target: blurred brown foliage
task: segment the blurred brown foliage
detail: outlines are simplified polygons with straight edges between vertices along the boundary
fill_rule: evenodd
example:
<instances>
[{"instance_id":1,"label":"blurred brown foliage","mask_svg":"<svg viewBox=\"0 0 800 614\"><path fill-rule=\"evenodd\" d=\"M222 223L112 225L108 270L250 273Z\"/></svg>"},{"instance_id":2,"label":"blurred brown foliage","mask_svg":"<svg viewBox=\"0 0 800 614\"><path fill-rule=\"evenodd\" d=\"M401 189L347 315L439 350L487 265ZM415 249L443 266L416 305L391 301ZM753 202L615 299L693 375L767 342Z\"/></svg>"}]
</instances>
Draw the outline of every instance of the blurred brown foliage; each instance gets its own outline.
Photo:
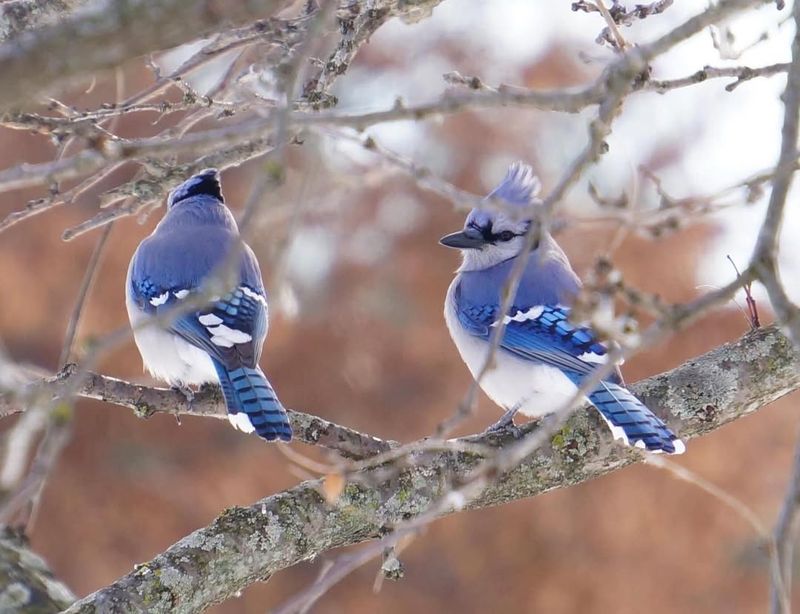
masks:
<instances>
[{"instance_id":1,"label":"blurred brown foliage","mask_svg":"<svg viewBox=\"0 0 800 614\"><path fill-rule=\"evenodd\" d=\"M401 557L407 573L400 583L384 582L380 594L371 593L377 564L366 565L332 590L315 608L320 612L496 611L583 612L763 612L768 592L766 556L749 526L716 499L651 467L635 466L589 483L499 508L460 514L435 523ZM436 245L438 237L463 223L449 205L399 177L377 187L350 193L350 209L368 220L385 191L396 189L412 194L424 212L418 224L391 246L391 255L370 266L338 261L323 289L302 301L297 319L274 314L262 364L285 404L382 437L408 441L424 436L453 411L467 387L469 377L447 335L442 316L442 299L458 261L456 255ZM80 402L74 438L48 484L32 533L32 545L75 592L82 595L112 581L233 505L245 504L294 484L298 478L281 452L216 420L185 419L180 426L168 415L141 421L125 410L93 402ZM92 215L97 203L91 197L16 226L0 237L0 274L5 292L0 313L0 336L13 358L55 369L67 319L97 233L63 244L60 231ZM795 395L700 440L692 441L680 462L744 501L768 526L773 523L783 493L797 428ZM615 259L629 283L675 302L696 296L695 268L714 229L698 226L654 242L632 237L624 242ZM79 335L84 340L126 325L123 282L131 252L160 216L159 210L140 226L132 217L117 224ZM436 137L462 153L450 180L465 189L481 192L477 177L488 152L525 153L514 122L465 113L436 126ZM716 314L624 367L630 381L667 369L739 335L748 327L743 316L733 309ZM286 571L214 610L229 613L262 612L313 582L318 566L310 563ZM4 130L0 135L0 166L51 159L53 150L41 137ZM561 239L578 272L584 273L611 233L581 226L563 233ZM122 377L145 379L135 347L130 343L104 359L102 371ZM552 53L529 71L539 85L575 82L575 69ZM224 191L234 210L243 203L259 161L224 174ZM286 188L268 198L266 206L296 198L310 155L297 147ZM271 247L282 229L266 228L252 242L270 289L276 258ZM482 397L479 411L462 431L481 430L499 415L496 407ZM5 215L39 194L31 191L2 196L0 214ZM124 118L119 132L145 134L150 117ZM114 94L99 88L72 101L87 107ZM143 85L147 75L132 68L127 86ZM377 52L362 59L367 65L391 61ZM293 443L303 455L317 452ZM336 240L347 243L349 235L339 232Z\"/></svg>"}]
</instances>

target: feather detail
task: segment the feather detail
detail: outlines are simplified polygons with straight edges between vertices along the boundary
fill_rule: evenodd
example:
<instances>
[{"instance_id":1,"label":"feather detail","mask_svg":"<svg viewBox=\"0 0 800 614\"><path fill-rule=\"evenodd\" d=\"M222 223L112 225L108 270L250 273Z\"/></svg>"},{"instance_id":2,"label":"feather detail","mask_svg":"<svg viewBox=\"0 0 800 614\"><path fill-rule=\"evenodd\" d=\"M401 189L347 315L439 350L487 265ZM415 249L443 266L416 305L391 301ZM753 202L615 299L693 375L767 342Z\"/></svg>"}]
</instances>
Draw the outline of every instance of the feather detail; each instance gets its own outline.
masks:
<instances>
[{"instance_id":1,"label":"feather detail","mask_svg":"<svg viewBox=\"0 0 800 614\"><path fill-rule=\"evenodd\" d=\"M505 177L501 182L487 197L488 199L495 198L501 198L511 204L523 206L531 205L535 200L541 188L541 182L535 173L532 167L518 160L510 166Z\"/></svg>"},{"instance_id":2,"label":"feather detail","mask_svg":"<svg viewBox=\"0 0 800 614\"><path fill-rule=\"evenodd\" d=\"M637 398L625 388L610 382L601 382L600 387L589 395L589 399L599 412L609 427L615 439L621 440L624 444L648 450L655 453L682 454L685 450L685 445L666 425L663 421L654 414Z\"/></svg>"},{"instance_id":3,"label":"feather detail","mask_svg":"<svg viewBox=\"0 0 800 614\"><path fill-rule=\"evenodd\" d=\"M229 420L234 427L248 433L254 432L269 442L278 439L289 442L293 436L286 412L276 396L274 391L260 368L241 367L234 369L228 369L218 361L214 360L223 394L229 414Z\"/></svg>"}]
</instances>

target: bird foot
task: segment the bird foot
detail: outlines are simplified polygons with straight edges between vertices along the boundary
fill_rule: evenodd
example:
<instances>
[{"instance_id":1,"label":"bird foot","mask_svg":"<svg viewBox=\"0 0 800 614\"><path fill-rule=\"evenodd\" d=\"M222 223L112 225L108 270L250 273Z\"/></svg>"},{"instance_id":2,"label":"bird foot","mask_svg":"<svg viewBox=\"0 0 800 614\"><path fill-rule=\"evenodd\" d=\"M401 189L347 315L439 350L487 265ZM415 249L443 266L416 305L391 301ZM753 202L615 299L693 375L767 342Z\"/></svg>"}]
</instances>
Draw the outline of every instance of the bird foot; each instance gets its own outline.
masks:
<instances>
[{"instance_id":1,"label":"bird foot","mask_svg":"<svg viewBox=\"0 0 800 614\"><path fill-rule=\"evenodd\" d=\"M483 431L482 435L501 435L510 434L515 439L521 438L523 434L521 430L514 423L514 417L519 409L514 408L506 411L500 419Z\"/></svg>"},{"instance_id":2,"label":"bird foot","mask_svg":"<svg viewBox=\"0 0 800 614\"><path fill-rule=\"evenodd\" d=\"M187 401L189 412L193 411L193 405L195 398L195 392L191 388L187 386L177 385L172 385L171 389L181 393Z\"/></svg>"}]
</instances>

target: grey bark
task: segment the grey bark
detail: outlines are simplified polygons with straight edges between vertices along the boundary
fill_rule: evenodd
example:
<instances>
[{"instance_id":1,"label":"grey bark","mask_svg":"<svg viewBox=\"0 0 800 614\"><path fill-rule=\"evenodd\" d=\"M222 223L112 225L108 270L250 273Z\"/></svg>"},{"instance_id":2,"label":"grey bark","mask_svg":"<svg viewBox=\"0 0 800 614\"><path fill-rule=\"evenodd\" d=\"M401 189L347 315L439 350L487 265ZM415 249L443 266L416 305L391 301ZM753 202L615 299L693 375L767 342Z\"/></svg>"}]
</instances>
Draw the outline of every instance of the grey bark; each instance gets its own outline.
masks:
<instances>
[{"instance_id":1,"label":"grey bark","mask_svg":"<svg viewBox=\"0 0 800 614\"><path fill-rule=\"evenodd\" d=\"M14 86L0 89L0 107L27 100L44 91L62 86L73 77L88 78L94 71L112 68L132 58L192 41L228 25L233 25L272 15L287 4L287 0L235 0L228 2L215 2L211 0L96 0L70 18L53 25L26 32L0 45L0 81Z\"/></svg>"},{"instance_id":2,"label":"grey bark","mask_svg":"<svg viewBox=\"0 0 800 614\"><path fill-rule=\"evenodd\" d=\"M0 418L25 411L39 402L49 402L62 398L70 398L74 395L83 398L99 400L131 409L139 418L148 418L157 413L167 413L177 415L227 417L227 413L219 388L215 386L206 386L196 393L190 404L184 394L173 389L150 387L91 372L81 372L75 364L69 364L58 374L52 378L35 379L23 385L12 388L13 392L4 392L0 383ZM329 448L350 459L363 459L389 450L396 442L386 441L336 424L308 413L287 409L295 439L308 444Z\"/></svg>"},{"instance_id":3,"label":"grey bark","mask_svg":"<svg viewBox=\"0 0 800 614\"><path fill-rule=\"evenodd\" d=\"M90 0L6 0L0 4L0 43L5 41L25 31L37 28L63 18L75 10L87 4Z\"/></svg>"},{"instance_id":4,"label":"grey bark","mask_svg":"<svg viewBox=\"0 0 800 614\"><path fill-rule=\"evenodd\" d=\"M0 531L0 612L23 612L31 614L41 614L58 612L69 606L76 599L65 585L54 578L44 561L30 550L26 539L6 527Z\"/></svg>"},{"instance_id":5,"label":"grey bark","mask_svg":"<svg viewBox=\"0 0 800 614\"><path fill-rule=\"evenodd\" d=\"M420 452L391 472L384 466L365 470L347 484L336 503L328 504L320 493L321 481L307 481L292 489L261 500L248 507L235 507L224 512L209 526L199 529L124 577L73 605L67 612L195 612L229 598L252 583L326 551L380 537L396 525L425 513L481 461L475 454ZM638 383L632 389L687 440L709 432L746 415L800 387L800 355L777 328L767 326L669 371ZM599 476L644 458L636 451L613 444L595 411L584 409L577 411L548 444L490 485L469 507L482 508L537 495L552 489L573 485ZM503 438L490 435L479 440L488 445L502 446ZM536 425L525 425L526 434L535 431Z\"/></svg>"}]
</instances>

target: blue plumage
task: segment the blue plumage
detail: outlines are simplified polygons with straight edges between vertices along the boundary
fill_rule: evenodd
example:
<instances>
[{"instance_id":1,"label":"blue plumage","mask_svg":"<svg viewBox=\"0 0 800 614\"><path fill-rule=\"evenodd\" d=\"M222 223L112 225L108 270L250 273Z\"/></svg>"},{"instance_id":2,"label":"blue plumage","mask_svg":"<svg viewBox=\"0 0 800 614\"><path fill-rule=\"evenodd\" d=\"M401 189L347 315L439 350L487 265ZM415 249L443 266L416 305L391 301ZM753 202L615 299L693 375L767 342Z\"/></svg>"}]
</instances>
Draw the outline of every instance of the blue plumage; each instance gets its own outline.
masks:
<instances>
[{"instance_id":1,"label":"blue plumage","mask_svg":"<svg viewBox=\"0 0 800 614\"><path fill-rule=\"evenodd\" d=\"M581 375L589 374L607 354L607 348L600 342L589 328L576 326L569 322L569 308L550 306L539 306L527 309L516 307L510 308L501 344L503 349L523 359L536 361ZM476 307L459 303L460 293L456 290L459 322L473 334L488 342L498 319L499 305Z\"/></svg>"},{"instance_id":2,"label":"blue plumage","mask_svg":"<svg viewBox=\"0 0 800 614\"><path fill-rule=\"evenodd\" d=\"M223 202L217 170L209 169L192 177L175 189L168 198L168 211L153 233L140 244L130 264L126 289L126 301L136 340L146 368L155 376L177 386L219 382L223 391L231 424L247 432L254 431L267 440L290 440L291 432L286 413L258 365L268 325L268 308L258 263L251 249L241 241L234 218ZM171 317L169 313L185 299L207 291L204 284L232 264L238 280L234 290L204 307ZM139 326L152 316L163 316L164 324Z\"/></svg>"},{"instance_id":3,"label":"blue plumage","mask_svg":"<svg viewBox=\"0 0 800 614\"><path fill-rule=\"evenodd\" d=\"M481 379L481 386L492 399L511 414L517 411L536 416L563 408L575 395L578 388L597 366L608 362L608 350L591 329L569 322L570 306L582 286L562 250L547 232L541 232L539 242L530 255L511 309L502 319L505 326L495 364ZM502 293L524 245L524 237L531 224L536 224L534 213L539 183L529 166L515 162L501 184L488 196L503 199L507 204L519 207L518 214L480 209L473 210L467 218L464 230L444 237L442 244L462 249L463 263L448 292L445 308L445 317L452 337L474 378L480 374L485 363L492 333L501 320L500 308ZM587 395L617 438L628 444L656 452L681 453L686 447L666 425L623 386L617 368Z\"/></svg>"},{"instance_id":4,"label":"blue plumage","mask_svg":"<svg viewBox=\"0 0 800 614\"><path fill-rule=\"evenodd\" d=\"M292 431L286 417L286 413L276 396L274 391L259 367L252 368L244 367L229 369L218 361L213 360L229 413L234 416L232 422L239 423L241 413L247 416L247 420L254 428L256 433L267 440L280 439L286 441L291 440Z\"/></svg>"}]
</instances>

